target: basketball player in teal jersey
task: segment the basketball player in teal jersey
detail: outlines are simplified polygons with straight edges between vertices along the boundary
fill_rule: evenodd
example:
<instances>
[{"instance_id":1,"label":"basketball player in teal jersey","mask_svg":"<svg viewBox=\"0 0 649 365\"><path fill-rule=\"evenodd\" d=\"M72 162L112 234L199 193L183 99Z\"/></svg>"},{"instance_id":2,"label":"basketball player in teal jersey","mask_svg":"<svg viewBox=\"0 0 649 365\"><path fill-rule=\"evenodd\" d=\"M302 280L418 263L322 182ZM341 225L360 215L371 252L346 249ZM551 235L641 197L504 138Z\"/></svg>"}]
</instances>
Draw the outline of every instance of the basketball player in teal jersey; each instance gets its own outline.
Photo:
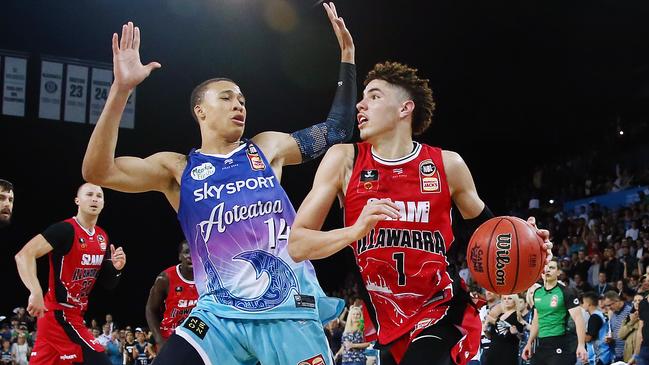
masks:
<instances>
[{"instance_id":1,"label":"basketball player in teal jersey","mask_svg":"<svg viewBox=\"0 0 649 365\"><path fill-rule=\"evenodd\" d=\"M211 79L199 85L191 95L192 112L201 130L201 148L187 155L171 152L161 152L143 159L135 157L115 157L119 124L129 93L161 64L153 62L143 66L139 58L140 31L131 23L123 26L121 40L115 33L112 40L115 78L105 106L89 142L83 164L83 174L86 179L105 187L124 192L160 191L176 211L191 251L195 280L200 297L197 305L185 322L176 329L157 358L155 364L282 364L333 364L321 323L336 316L342 308L342 301L326 297L320 288L312 265L308 262L295 263L287 253L287 240L295 212L279 181L284 165L299 164L321 155L328 147L351 138L354 123L355 83L354 44L343 20L338 16L332 3L324 5L341 48L341 69L336 93L327 121L294 133L264 132L248 140L241 140L246 122L246 101L239 86L229 79Z\"/></svg>"}]
</instances>

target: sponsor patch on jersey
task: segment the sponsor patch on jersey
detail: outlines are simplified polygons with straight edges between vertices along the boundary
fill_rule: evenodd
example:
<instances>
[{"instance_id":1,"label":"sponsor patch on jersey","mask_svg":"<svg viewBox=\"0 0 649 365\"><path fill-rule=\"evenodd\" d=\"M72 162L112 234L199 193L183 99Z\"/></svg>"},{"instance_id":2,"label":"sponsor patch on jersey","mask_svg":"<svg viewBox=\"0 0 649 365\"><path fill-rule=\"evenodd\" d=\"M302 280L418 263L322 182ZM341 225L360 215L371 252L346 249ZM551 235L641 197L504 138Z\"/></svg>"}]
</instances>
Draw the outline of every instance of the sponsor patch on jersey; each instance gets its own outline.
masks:
<instances>
[{"instance_id":1,"label":"sponsor patch on jersey","mask_svg":"<svg viewBox=\"0 0 649 365\"><path fill-rule=\"evenodd\" d=\"M258 152L257 148L253 145L249 144L247 148L247 156L249 160L251 168L256 171L260 171L265 169L266 168L264 163Z\"/></svg>"},{"instance_id":2,"label":"sponsor patch on jersey","mask_svg":"<svg viewBox=\"0 0 649 365\"><path fill-rule=\"evenodd\" d=\"M207 162L195 167L191 170L190 175L194 180L198 180L199 181L204 180L215 173L215 167L209 162Z\"/></svg>"},{"instance_id":3,"label":"sponsor patch on jersey","mask_svg":"<svg viewBox=\"0 0 649 365\"><path fill-rule=\"evenodd\" d=\"M325 365L325 361L322 354L318 354L317 356L304 360L300 361L297 365Z\"/></svg>"},{"instance_id":4,"label":"sponsor patch on jersey","mask_svg":"<svg viewBox=\"0 0 649 365\"><path fill-rule=\"evenodd\" d=\"M358 193L368 192L372 191L377 193L379 185L379 175L378 170L361 170L360 176L358 185L357 190Z\"/></svg>"},{"instance_id":5,"label":"sponsor patch on jersey","mask_svg":"<svg viewBox=\"0 0 649 365\"><path fill-rule=\"evenodd\" d=\"M104 236L100 234L97 237L98 241L100 242L104 242L105 240Z\"/></svg>"},{"instance_id":6,"label":"sponsor patch on jersey","mask_svg":"<svg viewBox=\"0 0 649 365\"><path fill-rule=\"evenodd\" d=\"M557 295L553 295L551 298L550 307L557 307L558 303L558 297Z\"/></svg>"},{"instance_id":7,"label":"sponsor patch on jersey","mask_svg":"<svg viewBox=\"0 0 649 365\"><path fill-rule=\"evenodd\" d=\"M199 318L191 316L184 322L183 327L187 329L193 333L201 339L205 339L204 338L209 329L209 326Z\"/></svg>"},{"instance_id":8,"label":"sponsor patch on jersey","mask_svg":"<svg viewBox=\"0 0 649 365\"><path fill-rule=\"evenodd\" d=\"M315 303L315 299L313 296L296 294L294 297L295 302L295 306L299 308L314 308L316 307Z\"/></svg>"},{"instance_id":9,"label":"sponsor patch on jersey","mask_svg":"<svg viewBox=\"0 0 649 365\"><path fill-rule=\"evenodd\" d=\"M180 295L183 290L182 286L176 286L175 289L176 294L179 295Z\"/></svg>"},{"instance_id":10,"label":"sponsor patch on jersey","mask_svg":"<svg viewBox=\"0 0 649 365\"><path fill-rule=\"evenodd\" d=\"M421 162L419 167L420 173L420 191L423 193L437 193L441 192L440 178L438 169L431 159L428 159Z\"/></svg>"}]
</instances>

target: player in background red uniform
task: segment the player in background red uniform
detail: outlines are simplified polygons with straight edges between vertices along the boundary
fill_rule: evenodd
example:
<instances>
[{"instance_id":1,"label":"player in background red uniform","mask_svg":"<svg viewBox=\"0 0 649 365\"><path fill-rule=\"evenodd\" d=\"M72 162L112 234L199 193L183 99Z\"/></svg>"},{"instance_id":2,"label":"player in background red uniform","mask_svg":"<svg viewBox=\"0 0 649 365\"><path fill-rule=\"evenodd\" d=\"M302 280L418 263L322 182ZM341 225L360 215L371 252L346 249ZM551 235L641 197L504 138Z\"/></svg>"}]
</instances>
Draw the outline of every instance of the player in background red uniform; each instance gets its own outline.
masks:
<instances>
[{"instance_id":1,"label":"player in background red uniform","mask_svg":"<svg viewBox=\"0 0 649 365\"><path fill-rule=\"evenodd\" d=\"M103 348L86 327L83 322L83 316L88 306L88 296L96 281L100 280L106 288L111 289L117 285L119 276L126 263L126 255L121 247L116 249L110 242L105 231L95 224L104 206L104 197L101 187L87 183L79 187L75 201L79 211L74 217L52 225L43 232L30 240L15 256L19 274L23 282L30 292L27 309L32 316L38 317L36 342L30 358L30 365L55 364L110 364ZM49 263L49 287L44 299L42 289L39 283L36 270L36 259L48 253Z\"/></svg>"},{"instance_id":2,"label":"player in background red uniform","mask_svg":"<svg viewBox=\"0 0 649 365\"><path fill-rule=\"evenodd\" d=\"M153 334L158 347L158 353L177 326L181 324L198 301L198 293L194 284L193 267L187 241L183 240L179 245L179 256L180 264L169 267L158 275L150 291L146 306L146 317L148 325Z\"/></svg>"},{"instance_id":3,"label":"player in background red uniform","mask_svg":"<svg viewBox=\"0 0 649 365\"><path fill-rule=\"evenodd\" d=\"M368 309L377 323L379 345L390 350L390 356L382 362L403 364L464 364L478 351L481 323L459 276L452 277L448 270L447 254L454 240L451 224L451 207L454 203L472 231L493 215L478 196L472 177L466 164L458 154L415 142L411 136L423 133L431 123L434 104L428 81L417 76L416 70L398 63L388 62L376 65L366 78L363 98L357 105L357 117L362 143L335 145L327 152L317 171L312 189L300 207L289 238L289 253L295 261L328 257L351 244L369 297ZM345 228L324 232L320 231L328 210L338 195L345 209ZM547 230L538 232L547 241Z\"/></svg>"}]
</instances>

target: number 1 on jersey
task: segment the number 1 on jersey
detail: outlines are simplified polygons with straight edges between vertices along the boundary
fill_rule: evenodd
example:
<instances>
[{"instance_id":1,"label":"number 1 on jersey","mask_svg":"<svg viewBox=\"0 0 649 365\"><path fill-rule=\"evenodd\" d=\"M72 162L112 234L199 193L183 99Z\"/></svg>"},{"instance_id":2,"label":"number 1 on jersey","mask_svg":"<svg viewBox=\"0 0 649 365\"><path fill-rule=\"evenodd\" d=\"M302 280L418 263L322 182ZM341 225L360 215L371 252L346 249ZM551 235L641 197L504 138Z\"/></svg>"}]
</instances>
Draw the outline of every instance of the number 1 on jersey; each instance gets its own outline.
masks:
<instances>
[{"instance_id":1,"label":"number 1 on jersey","mask_svg":"<svg viewBox=\"0 0 649 365\"><path fill-rule=\"evenodd\" d=\"M405 267L405 256L403 252L395 252L392 257L396 262L396 267L398 274L398 285L401 286L405 286L406 284Z\"/></svg>"},{"instance_id":2,"label":"number 1 on jersey","mask_svg":"<svg viewBox=\"0 0 649 365\"><path fill-rule=\"evenodd\" d=\"M275 229L275 221L272 217L267 220L263 222L268 225L268 244L271 249L275 249L279 240L287 241L290 233L290 226L287 225L284 218L280 218L279 223L279 229L277 232Z\"/></svg>"}]
</instances>

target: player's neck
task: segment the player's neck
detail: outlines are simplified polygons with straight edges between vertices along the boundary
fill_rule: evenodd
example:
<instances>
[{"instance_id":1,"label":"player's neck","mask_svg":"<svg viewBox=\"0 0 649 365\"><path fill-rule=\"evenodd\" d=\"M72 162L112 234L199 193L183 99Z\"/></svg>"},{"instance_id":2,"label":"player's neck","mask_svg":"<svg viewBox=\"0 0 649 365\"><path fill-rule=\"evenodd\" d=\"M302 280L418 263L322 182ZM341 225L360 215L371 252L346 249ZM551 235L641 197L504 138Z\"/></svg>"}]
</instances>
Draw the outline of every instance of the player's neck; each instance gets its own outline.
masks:
<instances>
[{"instance_id":1,"label":"player's neck","mask_svg":"<svg viewBox=\"0 0 649 365\"><path fill-rule=\"evenodd\" d=\"M557 284L557 280L550 280L546 279L546 281L544 285L546 290L547 288L548 290L554 288Z\"/></svg>"},{"instance_id":2,"label":"player's neck","mask_svg":"<svg viewBox=\"0 0 649 365\"><path fill-rule=\"evenodd\" d=\"M189 281L193 281L194 279L193 270L186 266L181 265L180 268L180 273L185 280Z\"/></svg>"},{"instance_id":3,"label":"player's neck","mask_svg":"<svg viewBox=\"0 0 649 365\"><path fill-rule=\"evenodd\" d=\"M202 153L208 154L227 155L242 144L240 138L234 138L236 137L229 138L220 134L219 135L216 131L208 130L209 131L201 130L202 141L200 151Z\"/></svg>"},{"instance_id":4,"label":"player's neck","mask_svg":"<svg viewBox=\"0 0 649 365\"><path fill-rule=\"evenodd\" d=\"M406 156L413 151L413 141L410 134L406 135L405 134L400 136L396 135L384 136L379 137L370 142L372 145L372 152L379 157L390 160L402 158Z\"/></svg>"},{"instance_id":5,"label":"player's neck","mask_svg":"<svg viewBox=\"0 0 649 365\"><path fill-rule=\"evenodd\" d=\"M79 212L78 213L75 217L77 221L85 230L90 231L94 231L98 218L98 216L93 216Z\"/></svg>"}]
</instances>

